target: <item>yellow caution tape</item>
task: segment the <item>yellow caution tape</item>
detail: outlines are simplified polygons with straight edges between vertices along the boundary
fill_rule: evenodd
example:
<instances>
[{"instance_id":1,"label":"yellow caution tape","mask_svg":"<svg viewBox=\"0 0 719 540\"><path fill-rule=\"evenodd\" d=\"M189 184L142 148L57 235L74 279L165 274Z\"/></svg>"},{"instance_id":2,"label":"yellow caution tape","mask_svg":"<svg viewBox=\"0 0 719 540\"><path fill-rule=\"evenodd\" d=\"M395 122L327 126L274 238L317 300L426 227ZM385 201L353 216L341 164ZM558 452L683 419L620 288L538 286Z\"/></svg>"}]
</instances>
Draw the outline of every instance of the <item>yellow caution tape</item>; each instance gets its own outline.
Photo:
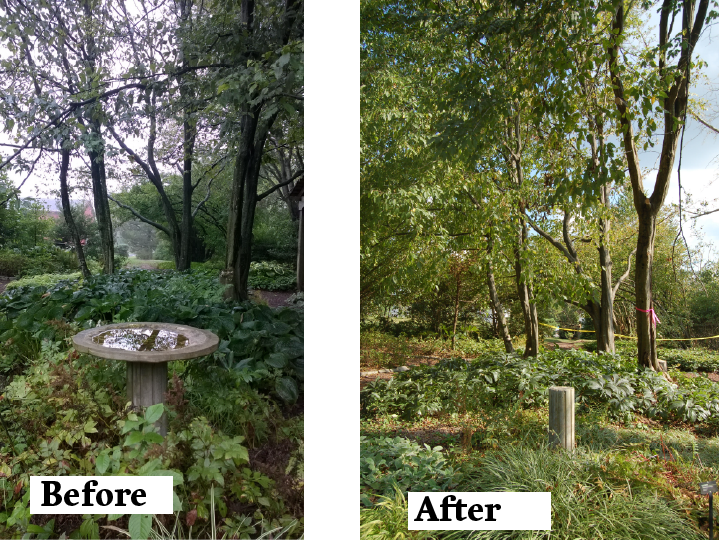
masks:
<instances>
[{"instance_id":1,"label":"yellow caution tape","mask_svg":"<svg viewBox=\"0 0 719 540\"><path fill-rule=\"evenodd\" d=\"M596 331L594 330L584 330L574 329L562 328L542 323L537 323L542 326L543 326L560 330L562 330L574 332L586 332L593 333Z\"/></svg>"},{"instance_id":2,"label":"yellow caution tape","mask_svg":"<svg viewBox=\"0 0 719 540\"><path fill-rule=\"evenodd\" d=\"M714 336L705 337L697 338L666 338L656 339L656 341L690 341L712 339L719 339L719 334ZM594 333L596 330L583 330L563 328L555 326L542 323L538 323L539 325L554 329L567 331L574 332L579 332ZM615 337L637 340L637 337L631 336L627 336L619 334L614 334Z\"/></svg>"}]
</instances>

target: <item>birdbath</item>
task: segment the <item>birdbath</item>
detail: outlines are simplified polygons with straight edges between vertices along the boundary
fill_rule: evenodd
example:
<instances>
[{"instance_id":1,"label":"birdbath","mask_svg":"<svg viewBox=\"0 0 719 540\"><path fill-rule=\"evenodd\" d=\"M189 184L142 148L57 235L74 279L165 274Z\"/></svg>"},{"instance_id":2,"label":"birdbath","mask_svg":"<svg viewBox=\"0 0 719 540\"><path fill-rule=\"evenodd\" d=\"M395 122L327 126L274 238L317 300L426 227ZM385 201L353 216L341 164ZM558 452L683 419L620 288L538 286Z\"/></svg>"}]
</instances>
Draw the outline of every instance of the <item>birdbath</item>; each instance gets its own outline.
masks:
<instances>
[{"instance_id":1,"label":"birdbath","mask_svg":"<svg viewBox=\"0 0 719 540\"><path fill-rule=\"evenodd\" d=\"M80 332L72 338L76 351L102 358L127 361L127 395L133 406L145 407L164 402L164 396L167 390L168 362L196 358L210 354L218 349L219 338L211 332L187 326L167 323L150 323L138 322L105 325ZM167 434L167 419L165 413L156 424L163 436Z\"/></svg>"}]
</instances>

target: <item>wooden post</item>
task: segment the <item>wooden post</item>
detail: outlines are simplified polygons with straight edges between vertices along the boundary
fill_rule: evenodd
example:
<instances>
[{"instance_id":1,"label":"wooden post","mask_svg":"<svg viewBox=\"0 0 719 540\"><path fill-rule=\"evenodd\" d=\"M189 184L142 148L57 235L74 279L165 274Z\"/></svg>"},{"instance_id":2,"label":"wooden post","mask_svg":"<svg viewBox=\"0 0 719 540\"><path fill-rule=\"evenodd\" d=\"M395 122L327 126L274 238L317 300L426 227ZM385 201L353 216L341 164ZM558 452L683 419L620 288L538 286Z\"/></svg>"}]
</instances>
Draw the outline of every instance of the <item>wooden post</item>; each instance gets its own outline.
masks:
<instances>
[{"instance_id":1,"label":"wooden post","mask_svg":"<svg viewBox=\"0 0 719 540\"><path fill-rule=\"evenodd\" d=\"M550 445L555 446L559 446L573 453L575 445L575 424L574 420L575 410L575 393L573 387L551 387L549 390L549 437Z\"/></svg>"},{"instance_id":2,"label":"wooden post","mask_svg":"<svg viewBox=\"0 0 719 540\"><path fill-rule=\"evenodd\" d=\"M155 404L164 403L164 396L167 391L168 366L166 362L151 363L141 362L127 362L127 396L134 406L148 407ZM162 416L156 423L162 436L167 435L167 416L165 411Z\"/></svg>"}]
</instances>

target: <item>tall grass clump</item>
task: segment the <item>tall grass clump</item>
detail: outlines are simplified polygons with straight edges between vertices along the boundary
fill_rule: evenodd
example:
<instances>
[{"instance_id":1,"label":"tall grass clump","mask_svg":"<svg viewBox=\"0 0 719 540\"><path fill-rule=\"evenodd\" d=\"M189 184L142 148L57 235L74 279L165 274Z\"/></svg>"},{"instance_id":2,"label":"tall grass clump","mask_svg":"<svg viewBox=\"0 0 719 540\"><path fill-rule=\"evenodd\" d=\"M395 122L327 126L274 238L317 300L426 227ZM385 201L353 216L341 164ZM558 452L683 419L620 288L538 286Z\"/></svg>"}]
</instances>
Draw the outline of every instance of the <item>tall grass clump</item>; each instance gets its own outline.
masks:
<instances>
[{"instance_id":1,"label":"tall grass clump","mask_svg":"<svg viewBox=\"0 0 719 540\"><path fill-rule=\"evenodd\" d=\"M705 537L683 517L676 504L659 496L652 490L613 485L602 472L602 454L585 454L578 450L575 455L554 451L547 448L531 449L524 447L509 447L504 450L487 454L465 479L457 491L498 492L535 492L552 491L552 540L574 540L578 538L616 540L656 539L665 538L700 539ZM549 533L533 531L478 531L468 534L449 535L450 538L484 539L521 539L550 538Z\"/></svg>"}]
</instances>

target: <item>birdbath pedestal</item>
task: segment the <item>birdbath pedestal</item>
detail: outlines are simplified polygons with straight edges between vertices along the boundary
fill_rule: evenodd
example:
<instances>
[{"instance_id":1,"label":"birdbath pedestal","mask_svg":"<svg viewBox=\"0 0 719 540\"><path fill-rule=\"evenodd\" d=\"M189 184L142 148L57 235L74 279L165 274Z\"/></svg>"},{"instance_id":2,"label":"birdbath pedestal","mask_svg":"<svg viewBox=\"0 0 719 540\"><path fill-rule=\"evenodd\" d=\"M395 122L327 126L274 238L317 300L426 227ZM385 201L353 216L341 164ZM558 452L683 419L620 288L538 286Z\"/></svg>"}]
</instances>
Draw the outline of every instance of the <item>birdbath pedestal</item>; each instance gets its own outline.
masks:
<instances>
[{"instance_id":1,"label":"birdbath pedestal","mask_svg":"<svg viewBox=\"0 0 719 540\"><path fill-rule=\"evenodd\" d=\"M112 324L98 327L80 332L72 338L76 351L102 358L127 361L127 396L133 406L145 407L164 402L164 396L167 390L168 362L176 360L186 360L208 355L217 350L220 339L212 332L187 326L167 323L148 323L138 322ZM165 413L157 423L163 437L167 432L167 419Z\"/></svg>"}]
</instances>

